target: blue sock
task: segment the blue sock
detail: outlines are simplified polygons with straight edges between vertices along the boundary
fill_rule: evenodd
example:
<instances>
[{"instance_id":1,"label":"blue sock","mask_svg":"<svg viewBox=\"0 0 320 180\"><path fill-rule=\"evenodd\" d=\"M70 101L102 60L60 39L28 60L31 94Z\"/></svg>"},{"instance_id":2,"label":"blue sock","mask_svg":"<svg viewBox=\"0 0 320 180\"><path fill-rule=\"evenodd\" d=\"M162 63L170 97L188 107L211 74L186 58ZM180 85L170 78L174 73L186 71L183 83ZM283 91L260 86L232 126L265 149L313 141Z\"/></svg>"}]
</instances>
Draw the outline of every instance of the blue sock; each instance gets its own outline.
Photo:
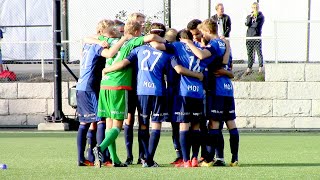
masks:
<instances>
[{"instance_id":1,"label":"blue sock","mask_svg":"<svg viewBox=\"0 0 320 180\"><path fill-rule=\"evenodd\" d=\"M77 143L78 157L78 161L82 161L82 163L85 159L84 154L86 143L86 135L90 126L90 123L86 123L88 124L83 125L85 124L80 124L78 129L77 138Z\"/></svg>"},{"instance_id":2,"label":"blue sock","mask_svg":"<svg viewBox=\"0 0 320 180\"><path fill-rule=\"evenodd\" d=\"M179 136L179 123L177 123L171 122L172 128L172 139L175 151L176 151L177 157L178 158L182 158L181 145L180 147Z\"/></svg>"},{"instance_id":3,"label":"blue sock","mask_svg":"<svg viewBox=\"0 0 320 180\"><path fill-rule=\"evenodd\" d=\"M145 158L144 153L144 149L142 143L142 139L141 134L140 132L139 134L140 130L138 130L138 142L139 150L138 148L139 154L139 159L144 159Z\"/></svg>"},{"instance_id":4,"label":"blue sock","mask_svg":"<svg viewBox=\"0 0 320 180\"><path fill-rule=\"evenodd\" d=\"M190 160L190 147L188 141L188 137L189 131L180 131L179 136L181 148L182 153L183 157L183 161L185 162L189 160Z\"/></svg>"},{"instance_id":5,"label":"blue sock","mask_svg":"<svg viewBox=\"0 0 320 180\"><path fill-rule=\"evenodd\" d=\"M90 162L94 162L93 148L95 147L97 143L96 140L96 130L89 129L87 133L87 142L89 146L88 149L87 156L88 154L88 159Z\"/></svg>"},{"instance_id":6,"label":"blue sock","mask_svg":"<svg viewBox=\"0 0 320 180\"><path fill-rule=\"evenodd\" d=\"M199 150L200 148L200 140L201 134L200 130L192 130L191 133L191 138L192 154L192 158L196 158L198 159Z\"/></svg>"},{"instance_id":7,"label":"blue sock","mask_svg":"<svg viewBox=\"0 0 320 180\"><path fill-rule=\"evenodd\" d=\"M206 123L208 121L202 120L201 119L200 126L200 140L199 138L201 149L201 156L202 158L206 158L208 153L207 146L207 141L208 131Z\"/></svg>"},{"instance_id":8,"label":"blue sock","mask_svg":"<svg viewBox=\"0 0 320 180\"><path fill-rule=\"evenodd\" d=\"M210 147L211 148L209 154L208 152L208 157L209 161L212 161L214 158L215 152L218 142L219 135L220 131L219 129L209 129L208 135L209 133L208 139L208 143Z\"/></svg>"},{"instance_id":9,"label":"blue sock","mask_svg":"<svg viewBox=\"0 0 320 180\"><path fill-rule=\"evenodd\" d=\"M96 136L97 144L99 145L101 144L105 137L106 124L104 123L98 123L97 126L97 132ZM103 156L102 161L105 162L110 160L110 154L107 148L103 154Z\"/></svg>"},{"instance_id":10,"label":"blue sock","mask_svg":"<svg viewBox=\"0 0 320 180\"><path fill-rule=\"evenodd\" d=\"M230 140L229 138L231 152L232 156L232 158L231 162L233 162L238 161L238 157L239 141L239 133L237 128L233 128L235 129L231 129L229 130L230 136Z\"/></svg>"},{"instance_id":11,"label":"blue sock","mask_svg":"<svg viewBox=\"0 0 320 180\"><path fill-rule=\"evenodd\" d=\"M140 129L138 132L138 134L140 137L141 144L143 148L144 157L142 158L146 158L150 157L149 150L148 152L149 142L149 129L145 129L145 130Z\"/></svg>"},{"instance_id":12,"label":"blue sock","mask_svg":"<svg viewBox=\"0 0 320 180\"><path fill-rule=\"evenodd\" d=\"M216 157L219 158L224 158L224 139L223 135L222 130L220 130L217 141L216 150Z\"/></svg>"},{"instance_id":13,"label":"blue sock","mask_svg":"<svg viewBox=\"0 0 320 180\"><path fill-rule=\"evenodd\" d=\"M125 122L124 127L124 132L125 142L127 153L127 158L133 158L132 150L133 140L133 124L132 126L128 125Z\"/></svg>"},{"instance_id":14,"label":"blue sock","mask_svg":"<svg viewBox=\"0 0 320 180\"><path fill-rule=\"evenodd\" d=\"M160 137L161 132L159 131L161 130L156 129L152 129L149 141L149 147L148 149L150 154L150 158L148 158L148 161L151 163L153 163L153 159L158 145Z\"/></svg>"}]
</instances>

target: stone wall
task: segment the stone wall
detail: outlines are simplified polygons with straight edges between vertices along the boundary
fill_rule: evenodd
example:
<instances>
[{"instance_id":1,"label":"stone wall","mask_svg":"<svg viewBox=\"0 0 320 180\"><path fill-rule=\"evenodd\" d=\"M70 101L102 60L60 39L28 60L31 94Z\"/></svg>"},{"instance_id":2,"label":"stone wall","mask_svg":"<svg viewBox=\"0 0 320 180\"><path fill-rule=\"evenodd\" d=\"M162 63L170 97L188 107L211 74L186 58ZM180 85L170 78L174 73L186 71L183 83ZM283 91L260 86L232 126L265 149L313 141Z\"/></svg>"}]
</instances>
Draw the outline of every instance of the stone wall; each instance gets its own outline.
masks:
<instances>
[{"instance_id":1,"label":"stone wall","mask_svg":"<svg viewBox=\"0 0 320 180\"><path fill-rule=\"evenodd\" d=\"M320 128L320 64L265 64L266 78L266 82L234 82L237 122L238 128L265 128L269 129L276 128L287 128L291 129L312 128ZM44 121L44 116L49 115L53 112L53 83L0 83L0 125L37 125ZM74 81L72 83L62 82L62 102L64 115L74 115L75 110L68 105L68 88L74 85ZM171 126L167 123L163 125L168 127Z\"/></svg>"}]
</instances>

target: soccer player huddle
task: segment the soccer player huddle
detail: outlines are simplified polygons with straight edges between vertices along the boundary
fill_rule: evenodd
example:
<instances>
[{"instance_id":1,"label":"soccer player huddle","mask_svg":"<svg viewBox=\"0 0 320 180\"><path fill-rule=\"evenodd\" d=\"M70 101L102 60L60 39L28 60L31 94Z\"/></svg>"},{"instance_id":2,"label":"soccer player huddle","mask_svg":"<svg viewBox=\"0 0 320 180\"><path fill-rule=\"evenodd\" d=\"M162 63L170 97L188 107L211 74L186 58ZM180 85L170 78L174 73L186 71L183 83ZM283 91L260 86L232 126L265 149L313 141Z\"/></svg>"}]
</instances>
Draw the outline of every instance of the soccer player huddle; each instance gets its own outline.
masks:
<instances>
[{"instance_id":1,"label":"soccer player huddle","mask_svg":"<svg viewBox=\"0 0 320 180\"><path fill-rule=\"evenodd\" d=\"M235 106L233 94L233 86L229 78L233 78L231 49L228 40L220 39L217 32L217 23L212 19L207 19L202 22L196 19L189 22L186 29L178 31L174 29L167 29L162 23L152 23L148 34L144 35L145 16L140 13L132 13L125 24L119 21L103 20L98 23L96 35L85 38L80 65L80 77L77 83L77 112L80 123L77 136L78 166L102 166L125 167L133 164L132 146L133 142L133 126L135 119L135 111L137 110L139 126L138 131L139 155L137 163L145 167L160 167L153 159L160 140L162 122L171 122L173 145L178 158L172 163L175 167L226 166L224 158L224 141L222 130L225 122L230 134L230 145L232 157L229 166L238 166L239 135L235 121ZM127 158L125 162L121 162L117 154L116 145L116 139L123 128L127 153Z\"/></svg>"}]
</instances>

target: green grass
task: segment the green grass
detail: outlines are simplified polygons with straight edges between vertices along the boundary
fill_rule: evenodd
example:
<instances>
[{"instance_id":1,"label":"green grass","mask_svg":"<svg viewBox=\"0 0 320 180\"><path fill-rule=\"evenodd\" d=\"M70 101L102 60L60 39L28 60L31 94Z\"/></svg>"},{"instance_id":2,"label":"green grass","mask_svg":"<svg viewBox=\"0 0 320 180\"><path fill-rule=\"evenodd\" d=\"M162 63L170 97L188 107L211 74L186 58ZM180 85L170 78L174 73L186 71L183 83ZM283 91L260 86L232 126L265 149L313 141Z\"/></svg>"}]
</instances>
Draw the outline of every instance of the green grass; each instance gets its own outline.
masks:
<instances>
[{"instance_id":1,"label":"green grass","mask_svg":"<svg viewBox=\"0 0 320 180\"><path fill-rule=\"evenodd\" d=\"M225 167L177 168L172 167L168 164L175 158L175 153L172 146L170 133L166 132L162 134L155 159L162 167L158 168L142 168L136 164L127 168L109 168L103 167L99 169L92 167L77 167L76 140L76 132L50 133L26 132L0 132L0 162L7 164L8 170L0 170L0 179L142 179L212 179L216 178L223 179L319 179L320 175L320 146L319 133L240 133L240 147L239 158L241 167ZM125 160L126 155L124 147L124 140L122 136L117 141L117 148L121 159ZM230 154L228 140L228 134L225 134L225 156L227 163L230 159ZM135 135L134 155L137 155L137 150L136 137Z\"/></svg>"}]
</instances>

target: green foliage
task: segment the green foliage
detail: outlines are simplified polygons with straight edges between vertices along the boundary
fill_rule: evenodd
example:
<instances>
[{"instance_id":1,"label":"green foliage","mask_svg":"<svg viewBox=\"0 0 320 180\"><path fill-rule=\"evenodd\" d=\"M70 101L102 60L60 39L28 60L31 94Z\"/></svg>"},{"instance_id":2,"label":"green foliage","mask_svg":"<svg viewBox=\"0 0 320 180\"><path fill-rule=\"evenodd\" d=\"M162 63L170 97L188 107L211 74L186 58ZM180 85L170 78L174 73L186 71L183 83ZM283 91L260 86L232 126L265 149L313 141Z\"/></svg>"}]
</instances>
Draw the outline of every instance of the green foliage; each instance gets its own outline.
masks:
<instances>
[{"instance_id":1,"label":"green foliage","mask_svg":"<svg viewBox=\"0 0 320 180\"><path fill-rule=\"evenodd\" d=\"M4 163L8 165L8 170L0 170L0 179L131 179L212 179L216 178L223 179L319 179L320 158L319 153L320 146L319 139L319 133L301 133L297 132L289 133L273 133L269 132L261 133L240 133L240 167L221 167L177 168L170 166L169 162L175 159L175 152L172 143L171 132L162 132L158 148L154 159L162 166L158 168L143 168L139 165L133 165L127 168L109 168L103 167L99 169L92 167L77 167L76 139L76 132L50 132L46 133L28 132L14 132L2 131L0 134L0 163ZM117 148L120 159L125 160L126 155L123 135L117 139ZM228 163L230 159L229 137L228 133L224 133L225 145L225 159ZM137 134L135 134L134 145L134 162L136 162L138 153Z\"/></svg>"}]
</instances>

